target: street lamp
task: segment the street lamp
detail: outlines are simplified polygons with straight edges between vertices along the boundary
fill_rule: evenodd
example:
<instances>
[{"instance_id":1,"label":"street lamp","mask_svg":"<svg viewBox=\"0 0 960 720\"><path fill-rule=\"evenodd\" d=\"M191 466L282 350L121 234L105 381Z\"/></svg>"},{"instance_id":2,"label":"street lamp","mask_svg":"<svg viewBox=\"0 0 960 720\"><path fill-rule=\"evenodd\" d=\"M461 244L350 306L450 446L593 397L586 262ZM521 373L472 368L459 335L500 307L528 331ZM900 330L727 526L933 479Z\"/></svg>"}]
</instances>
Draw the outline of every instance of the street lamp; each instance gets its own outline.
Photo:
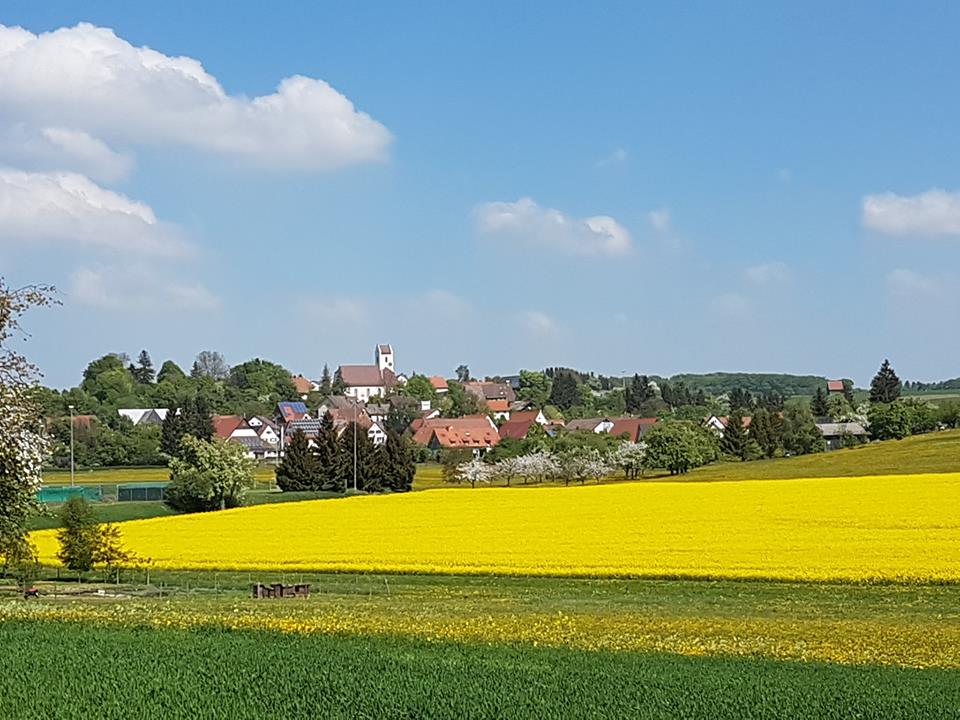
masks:
<instances>
[{"instance_id":1,"label":"street lamp","mask_svg":"<svg viewBox=\"0 0 960 720\"><path fill-rule=\"evenodd\" d=\"M70 414L70 461L71 483L71 487L75 487L75 475L74 452L74 410L75 406L71 404L68 407Z\"/></svg>"}]
</instances>

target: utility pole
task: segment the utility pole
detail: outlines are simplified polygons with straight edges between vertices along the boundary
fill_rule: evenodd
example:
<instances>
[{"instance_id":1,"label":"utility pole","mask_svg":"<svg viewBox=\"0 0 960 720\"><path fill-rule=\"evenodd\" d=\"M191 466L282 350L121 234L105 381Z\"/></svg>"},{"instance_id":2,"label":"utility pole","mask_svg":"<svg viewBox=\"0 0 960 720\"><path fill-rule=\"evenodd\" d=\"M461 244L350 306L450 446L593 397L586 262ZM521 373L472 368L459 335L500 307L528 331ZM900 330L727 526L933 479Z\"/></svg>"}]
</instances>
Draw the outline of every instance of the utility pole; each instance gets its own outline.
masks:
<instances>
[{"instance_id":1,"label":"utility pole","mask_svg":"<svg viewBox=\"0 0 960 720\"><path fill-rule=\"evenodd\" d=\"M354 405L353 441L353 479L354 491L357 492L357 412L358 402L355 398Z\"/></svg>"},{"instance_id":2,"label":"utility pole","mask_svg":"<svg viewBox=\"0 0 960 720\"><path fill-rule=\"evenodd\" d=\"M74 405L70 404L68 407L70 414L70 463L71 483L71 487L75 487L75 474L74 451Z\"/></svg>"}]
</instances>

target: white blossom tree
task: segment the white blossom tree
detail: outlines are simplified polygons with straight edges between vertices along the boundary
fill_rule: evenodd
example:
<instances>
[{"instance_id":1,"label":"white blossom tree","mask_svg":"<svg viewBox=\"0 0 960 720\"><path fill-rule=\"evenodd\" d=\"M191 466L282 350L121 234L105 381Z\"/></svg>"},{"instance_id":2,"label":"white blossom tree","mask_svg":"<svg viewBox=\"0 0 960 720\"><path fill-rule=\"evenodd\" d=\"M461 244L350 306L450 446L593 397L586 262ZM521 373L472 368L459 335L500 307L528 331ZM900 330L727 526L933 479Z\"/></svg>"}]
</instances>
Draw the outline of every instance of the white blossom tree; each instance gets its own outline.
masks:
<instances>
[{"instance_id":1,"label":"white blossom tree","mask_svg":"<svg viewBox=\"0 0 960 720\"><path fill-rule=\"evenodd\" d=\"M457 469L457 473L459 477L468 482L475 488L478 482L483 483L489 483L494 474L494 466L484 462L478 458L474 458L468 462L460 464Z\"/></svg>"},{"instance_id":2,"label":"white blossom tree","mask_svg":"<svg viewBox=\"0 0 960 720\"><path fill-rule=\"evenodd\" d=\"M626 479L635 479L642 474L645 468L646 456L647 451L646 444L642 442L636 443L629 441L623 441L609 457L609 461L612 465L622 469Z\"/></svg>"},{"instance_id":3,"label":"white blossom tree","mask_svg":"<svg viewBox=\"0 0 960 720\"><path fill-rule=\"evenodd\" d=\"M523 466L524 462L522 457L515 456L501 459L493 467L495 477L502 479L508 487L511 483L514 478L523 476Z\"/></svg>"},{"instance_id":4,"label":"white blossom tree","mask_svg":"<svg viewBox=\"0 0 960 720\"><path fill-rule=\"evenodd\" d=\"M42 464L47 448L40 411L34 398L36 383L40 375L38 368L9 346L12 339L27 337L20 324L20 319L29 308L54 305L53 289L46 286L30 286L12 290L0 276L0 553L7 563L18 562L31 554L26 538L26 520L37 508L35 497L42 481Z\"/></svg>"},{"instance_id":5,"label":"white blossom tree","mask_svg":"<svg viewBox=\"0 0 960 720\"><path fill-rule=\"evenodd\" d=\"M525 483L531 480L539 482L558 476L561 472L560 464L551 453L544 451L538 451L520 457L519 476L523 478Z\"/></svg>"}]
</instances>

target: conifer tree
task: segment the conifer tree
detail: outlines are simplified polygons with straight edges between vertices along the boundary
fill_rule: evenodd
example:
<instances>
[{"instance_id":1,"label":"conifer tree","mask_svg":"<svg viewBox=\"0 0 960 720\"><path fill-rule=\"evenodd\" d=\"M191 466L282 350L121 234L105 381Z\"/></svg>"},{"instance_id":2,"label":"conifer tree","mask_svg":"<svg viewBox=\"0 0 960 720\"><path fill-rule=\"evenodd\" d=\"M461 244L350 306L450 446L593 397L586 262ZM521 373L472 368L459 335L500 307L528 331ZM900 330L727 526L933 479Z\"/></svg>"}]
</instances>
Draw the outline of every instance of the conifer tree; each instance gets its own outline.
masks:
<instances>
[{"instance_id":1,"label":"conifer tree","mask_svg":"<svg viewBox=\"0 0 960 720\"><path fill-rule=\"evenodd\" d=\"M320 476L317 459L309 444L308 440L304 432L298 428L294 433L288 446L285 451L283 460L276 468L276 479L278 487L283 491L310 490L320 489Z\"/></svg>"},{"instance_id":2,"label":"conifer tree","mask_svg":"<svg viewBox=\"0 0 960 720\"><path fill-rule=\"evenodd\" d=\"M155 374L151 358L148 352L144 349L139 353L138 362L136 366L131 366L131 371L137 383L142 384L152 384L155 378Z\"/></svg>"},{"instance_id":3,"label":"conifer tree","mask_svg":"<svg viewBox=\"0 0 960 720\"><path fill-rule=\"evenodd\" d=\"M405 436L388 429L386 443L383 447L384 455L384 485L395 492L405 492L411 490L416 471L416 467L408 440Z\"/></svg>"},{"instance_id":4,"label":"conifer tree","mask_svg":"<svg viewBox=\"0 0 960 720\"><path fill-rule=\"evenodd\" d=\"M170 408L167 413L161 425L161 452L170 457L178 456L180 441L186 432L182 417L177 408Z\"/></svg>"},{"instance_id":5,"label":"conifer tree","mask_svg":"<svg viewBox=\"0 0 960 720\"><path fill-rule=\"evenodd\" d=\"M829 415L829 410L826 396L823 391L822 387L818 386L815 394L811 402L811 412L815 418L821 418Z\"/></svg>"},{"instance_id":6,"label":"conifer tree","mask_svg":"<svg viewBox=\"0 0 960 720\"><path fill-rule=\"evenodd\" d=\"M346 487L347 475L341 446L333 418L328 411L322 418L314 450L317 468L319 489L330 491L343 491Z\"/></svg>"},{"instance_id":7,"label":"conifer tree","mask_svg":"<svg viewBox=\"0 0 960 720\"><path fill-rule=\"evenodd\" d=\"M741 459L746 456L747 438L743 426L743 417L738 409L731 413L727 420L726 426L720 444L721 451L726 454Z\"/></svg>"},{"instance_id":8,"label":"conifer tree","mask_svg":"<svg viewBox=\"0 0 960 720\"><path fill-rule=\"evenodd\" d=\"M882 364L878 372L874 377L871 383L870 398L871 402L891 403L900 397L902 386L901 382L891 365L888 359L885 359Z\"/></svg>"},{"instance_id":9,"label":"conifer tree","mask_svg":"<svg viewBox=\"0 0 960 720\"><path fill-rule=\"evenodd\" d=\"M756 442L764 456L770 458L774 456L779 443L770 411L765 408L761 407L754 412L749 430L749 437Z\"/></svg>"},{"instance_id":10,"label":"conifer tree","mask_svg":"<svg viewBox=\"0 0 960 720\"><path fill-rule=\"evenodd\" d=\"M328 364L324 364L321 380L319 384L320 385L319 392L325 396L329 396L333 390L333 382Z\"/></svg>"}]
</instances>

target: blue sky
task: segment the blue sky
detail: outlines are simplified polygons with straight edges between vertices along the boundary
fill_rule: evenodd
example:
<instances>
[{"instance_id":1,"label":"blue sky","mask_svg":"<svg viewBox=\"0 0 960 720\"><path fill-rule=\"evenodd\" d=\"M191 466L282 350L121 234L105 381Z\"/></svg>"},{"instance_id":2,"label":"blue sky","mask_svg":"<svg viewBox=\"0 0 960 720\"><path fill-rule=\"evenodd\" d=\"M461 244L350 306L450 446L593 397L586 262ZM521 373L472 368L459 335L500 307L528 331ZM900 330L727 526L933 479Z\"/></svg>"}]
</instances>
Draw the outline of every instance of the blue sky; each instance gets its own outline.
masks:
<instances>
[{"instance_id":1,"label":"blue sky","mask_svg":"<svg viewBox=\"0 0 960 720\"><path fill-rule=\"evenodd\" d=\"M86 362L108 351L150 351L156 363L170 357L188 366L199 349L220 349L232 363L259 355L313 376L326 364L366 361L377 341L394 344L400 370L447 374L464 361L479 375L561 364L604 372L776 371L848 376L865 383L886 355L904 378L933 379L960 375L960 200L958 176L960 101L953 89L960 52L954 36L960 9L949 3L745 4L607 4L506 3L330 4L192 3L8 2L0 13L0 161L0 271L11 285L51 281L62 291L63 307L31 316L30 352L54 385L75 384Z\"/></svg>"}]
</instances>

